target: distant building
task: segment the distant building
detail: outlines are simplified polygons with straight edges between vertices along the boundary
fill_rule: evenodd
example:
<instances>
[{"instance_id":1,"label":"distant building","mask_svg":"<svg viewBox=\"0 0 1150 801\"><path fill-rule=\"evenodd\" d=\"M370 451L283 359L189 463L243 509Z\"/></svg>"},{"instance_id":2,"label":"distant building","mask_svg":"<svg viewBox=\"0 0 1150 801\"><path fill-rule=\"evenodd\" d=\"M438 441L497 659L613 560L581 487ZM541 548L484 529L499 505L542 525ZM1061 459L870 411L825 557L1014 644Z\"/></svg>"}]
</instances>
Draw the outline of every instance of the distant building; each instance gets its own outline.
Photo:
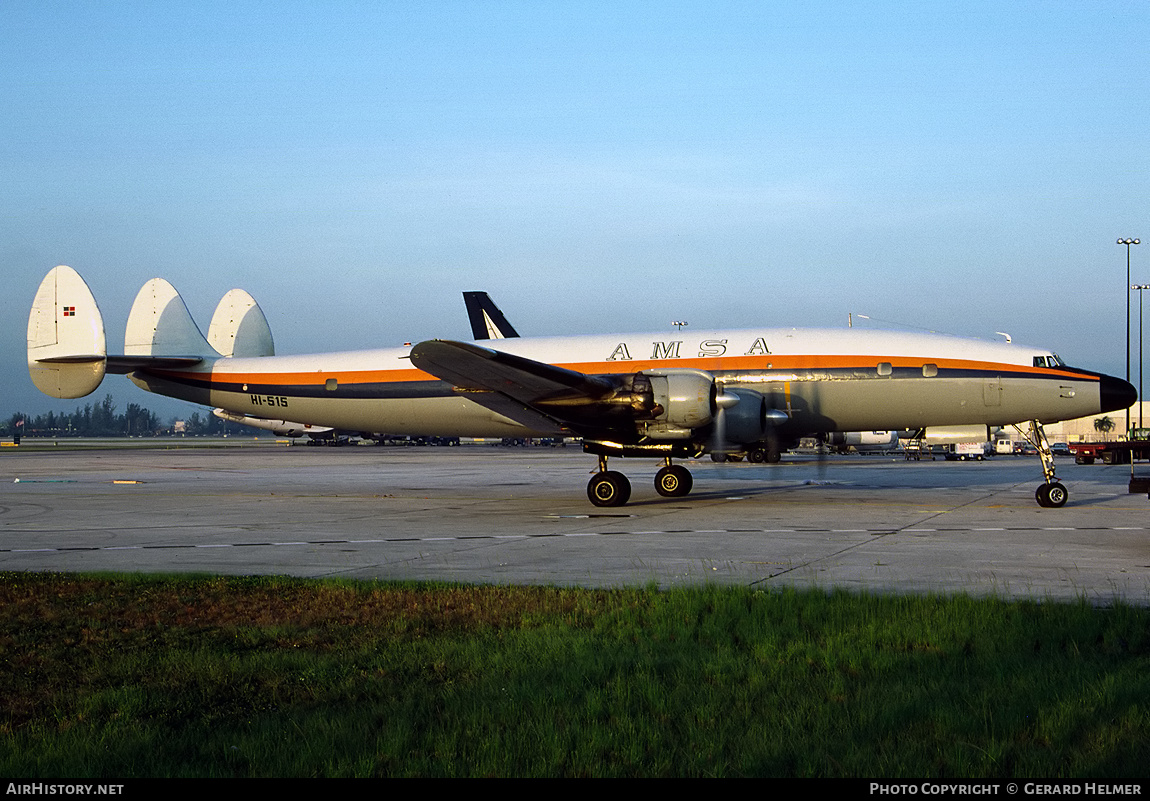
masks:
<instances>
[{"instance_id":1,"label":"distant building","mask_svg":"<svg viewBox=\"0 0 1150 801\"><path fill-rule=\"evenodd\" d=\"M1051 442L1116 441L1125 438L1125 429L1127 414L1125 410L1098 415L1045 425L1046 438ZM1139 404L1137 403L1129 409L1130 426L1139 427ZM1141 401L1141 420L1150 427L1150 402ZM1107 416L1114 425L1109 431L1100 431L1094 421ZM1015 441L1024 441L1022 437L1012 428L1008 426L1004 430L1004 435ZM1028 426L1022 425L1023 430L1027 430Z\"/></svg>"}]
</instances>

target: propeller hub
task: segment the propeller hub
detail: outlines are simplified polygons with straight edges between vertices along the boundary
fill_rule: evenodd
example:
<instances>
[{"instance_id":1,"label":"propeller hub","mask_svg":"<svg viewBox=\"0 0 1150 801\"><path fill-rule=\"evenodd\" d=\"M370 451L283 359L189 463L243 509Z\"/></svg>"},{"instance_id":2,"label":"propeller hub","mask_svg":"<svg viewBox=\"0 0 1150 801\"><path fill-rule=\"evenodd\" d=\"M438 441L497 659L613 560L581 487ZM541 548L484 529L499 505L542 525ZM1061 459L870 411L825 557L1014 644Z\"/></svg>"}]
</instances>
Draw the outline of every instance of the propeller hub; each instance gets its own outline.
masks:
<instances>
[{"instance_id":1,"label":"propeller hub","mask_svg":"<svg viewBox=\"0 0 1150 801\"><path fill-rule=\"evenodd\" d=\"M737 405L740 401L739 396L725 391L718 393L715 400L716 406L720 409L730 409Z\"/></svg>"}]
</instances>

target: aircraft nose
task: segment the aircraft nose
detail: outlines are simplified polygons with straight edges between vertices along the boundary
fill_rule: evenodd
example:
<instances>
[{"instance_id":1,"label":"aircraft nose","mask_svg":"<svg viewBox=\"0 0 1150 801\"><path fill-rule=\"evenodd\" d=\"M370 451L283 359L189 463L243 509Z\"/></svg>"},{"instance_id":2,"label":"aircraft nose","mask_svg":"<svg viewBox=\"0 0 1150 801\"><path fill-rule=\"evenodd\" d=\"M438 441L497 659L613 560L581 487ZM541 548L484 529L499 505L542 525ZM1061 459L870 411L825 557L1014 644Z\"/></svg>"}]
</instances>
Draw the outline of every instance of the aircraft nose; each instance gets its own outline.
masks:
<instances>
[{"instance_id":1,"label":"aircraft nose","mask_svg":"<svg viewBox=\"0 0 1150 801\"><path fill-rule=\"evenodd\" d=\"M1123 410L1134 404L1138 399L1138 394L1136 388L1128 382L1122 379L1106 375L1102 375L1100 379L1100 398L1101 412L1106 412Z\"/></svg>"}]
</instances>

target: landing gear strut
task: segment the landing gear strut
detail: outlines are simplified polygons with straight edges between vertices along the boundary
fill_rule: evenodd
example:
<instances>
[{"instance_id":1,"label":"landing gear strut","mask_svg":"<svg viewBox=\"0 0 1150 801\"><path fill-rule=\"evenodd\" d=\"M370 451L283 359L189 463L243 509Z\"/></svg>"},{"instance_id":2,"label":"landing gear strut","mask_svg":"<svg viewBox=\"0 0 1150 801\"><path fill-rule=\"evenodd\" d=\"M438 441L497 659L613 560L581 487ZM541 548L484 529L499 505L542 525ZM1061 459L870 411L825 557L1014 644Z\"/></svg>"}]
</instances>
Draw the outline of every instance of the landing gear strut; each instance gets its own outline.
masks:
<instances>
[{"instance_id":1,"label":"landing gear strut","mask_svg":"<svg viewBox=\"0 0 1150 801\"><path fill-rule=\"evenodd\" d=\"M599 470L590 480L587 489L587 495L592 504L599 507L614 507L626 505L630 497L631 485L627 478L621 473L607 469L607 456L599 454ZM665 497L684 497L691 491L693 484L692 474L684 467L672 464L668 456L663 467L657 473L654 481L656 492Z\"/></svg>"},{"instance_id":2,"label":"landing gear strut","mask_svg":"<svg viewBox=\"0 0 1150 801\"><path fill-rule=\"evenodd\" d=\"M1042 425L1036 420L1031 420L1030 425L1030 433L1026 434L1017 425L1013 426L1038 450L1042 465L1045 482L1036 489L1035 497L1039 505L1045 508L1060 508L1067 502L1068 492L1065 486L1059 482L1055 474L1055 467L1053 455Z\"/></svg>"}]
</instances>

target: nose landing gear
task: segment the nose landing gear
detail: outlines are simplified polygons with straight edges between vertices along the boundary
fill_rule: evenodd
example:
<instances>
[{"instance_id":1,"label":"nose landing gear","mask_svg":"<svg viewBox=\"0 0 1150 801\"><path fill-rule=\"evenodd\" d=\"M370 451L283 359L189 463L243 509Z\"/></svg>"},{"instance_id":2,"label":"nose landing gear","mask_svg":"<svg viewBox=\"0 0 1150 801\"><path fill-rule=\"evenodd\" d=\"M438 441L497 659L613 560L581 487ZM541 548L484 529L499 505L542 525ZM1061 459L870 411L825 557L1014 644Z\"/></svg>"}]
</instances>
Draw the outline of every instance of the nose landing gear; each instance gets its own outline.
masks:
<instances>
[{"instance_id":1,"label":"nose landing gear","mask_svg":"<svg viewBox=\"0 0 1150 801\"><path fill-rule=\"evenodd\" d=\"M1068 499L1068 492L1065 486L1058 481L1055 472L1055 467L1053 455L1042 425L1038 420L1031 420L1029 435L1016 425L1014 426L1037 450L1041 461L1045 482L1036 489L1035 497L1039 505L1045 508L1059 508L1065 505Z\"/></svg>"}]
</instances>

